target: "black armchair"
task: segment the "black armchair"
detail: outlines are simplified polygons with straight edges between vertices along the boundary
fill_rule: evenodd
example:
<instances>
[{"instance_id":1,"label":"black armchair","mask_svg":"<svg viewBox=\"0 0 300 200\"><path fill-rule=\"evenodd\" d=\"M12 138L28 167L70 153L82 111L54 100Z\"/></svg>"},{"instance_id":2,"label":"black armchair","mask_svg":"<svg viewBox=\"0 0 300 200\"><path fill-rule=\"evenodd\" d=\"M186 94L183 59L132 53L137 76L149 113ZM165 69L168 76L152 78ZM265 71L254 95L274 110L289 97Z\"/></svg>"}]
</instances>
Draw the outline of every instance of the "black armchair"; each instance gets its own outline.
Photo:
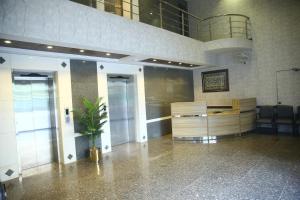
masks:
<instances>
[{"instance_id":1,"label":"black armchair","mask_svg":"<svg viewBox=\"0 0 300 200\"><path fill-rule=\"evenodd\" d=\"M278 130L278 125L290 125L292 127L293 131L293 133L295 133L294 118L293 106L283 105L277 105L276 108L276 115L275 119L276 131Z\"/></svg>"},{"instance_id":2,"label":"black armchair","mask_svg":"<svg viewBox=\"0 0 300 200\"><path fill-rule=\"evenodd\" d=\"M258 127L263 124L270 124L273 130L273 132L277 130L274 129L276 128L274 122L274 110L273 106L261 106L259 109L259 111L256 122L256 126Z\"/></svg>"}]
</instances>

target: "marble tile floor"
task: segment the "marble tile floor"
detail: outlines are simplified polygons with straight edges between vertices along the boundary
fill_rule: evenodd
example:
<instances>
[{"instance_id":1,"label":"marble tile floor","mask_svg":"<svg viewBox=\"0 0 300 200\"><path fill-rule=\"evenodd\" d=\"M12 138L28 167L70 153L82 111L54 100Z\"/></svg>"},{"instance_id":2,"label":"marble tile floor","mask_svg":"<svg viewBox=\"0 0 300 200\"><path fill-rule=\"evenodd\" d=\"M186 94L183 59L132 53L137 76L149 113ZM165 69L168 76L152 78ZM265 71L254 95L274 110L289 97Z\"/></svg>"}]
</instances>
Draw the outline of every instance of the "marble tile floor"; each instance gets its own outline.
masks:
<instances>
[{"instance_id":1,"label":"marble tile floor","mask_svg":"<svg viewBox=\"0 0 300 200\"><path fill-rule=\"evenodd\" d=\"M300 199L300 137L265 135L252 133L239 137L232 137L219 140L214 144L206 144L188 141L172 141L170 135L157 139L152 139L146 144L138 144L134 143L122 145L113 148L113 152L106 154L98 165L88 160L81 160L76 163L63 166L53 164L36 169L35 173L31 172L21 180L10 181L7 185L9 199L85 199L133 199L183 200L202 199L260 199L264 200L271 199L284 199L289 200Z\"/></svg>"}]
</instances>

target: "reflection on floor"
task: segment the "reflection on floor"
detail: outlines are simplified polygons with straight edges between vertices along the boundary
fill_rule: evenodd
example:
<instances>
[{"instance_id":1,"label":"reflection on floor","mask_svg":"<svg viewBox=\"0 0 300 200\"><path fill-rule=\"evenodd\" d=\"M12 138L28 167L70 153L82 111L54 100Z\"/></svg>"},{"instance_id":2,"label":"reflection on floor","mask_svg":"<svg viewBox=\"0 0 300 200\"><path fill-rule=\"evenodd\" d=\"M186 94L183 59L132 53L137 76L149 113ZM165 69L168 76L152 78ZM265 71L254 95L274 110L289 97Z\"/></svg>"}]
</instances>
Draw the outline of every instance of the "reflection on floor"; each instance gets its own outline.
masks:
<instances>
[{"instance_id":1,"label":"reflection on floor","mask_svg":"<svg viewBox=\"0 0 300 200\"><path fill-rule=\"evenodd\" d=\"M146 145L130 144L118 146L112 153L106 154L99 165L85 160L62 167L55 165L46 172L42 170L39 174L25 177L21 182L16 180L8 184L8 191L9 199L157 199L161 200L170 199L278 199L300 199L300 138L284 136L250 134L245 136L232 138L226 138L214 144L207 144L179 141L173 143L170 136L151 140Z\"/></svg>"}]
</instances>

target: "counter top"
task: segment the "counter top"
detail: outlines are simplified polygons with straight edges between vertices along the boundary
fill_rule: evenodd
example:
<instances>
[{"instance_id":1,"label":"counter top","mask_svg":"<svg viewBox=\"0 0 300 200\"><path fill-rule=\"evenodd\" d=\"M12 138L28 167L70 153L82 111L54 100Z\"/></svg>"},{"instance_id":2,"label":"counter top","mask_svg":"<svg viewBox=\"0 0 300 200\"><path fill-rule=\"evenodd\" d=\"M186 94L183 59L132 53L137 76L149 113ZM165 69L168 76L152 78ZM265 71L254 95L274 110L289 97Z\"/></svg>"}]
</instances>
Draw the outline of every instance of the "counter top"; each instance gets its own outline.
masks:
<instances>
[{"instance_id":1,"label":"counter top","mask_svg":"<svg viewBox=\"0 0 300 200\"><path fill-rule=\"evenodd\" d=\"M224 110L222 111L209 111L207 112L208 116L221 116L234 115L238 115L240 114L239 110Z\"/></svg>"}]
</instances>

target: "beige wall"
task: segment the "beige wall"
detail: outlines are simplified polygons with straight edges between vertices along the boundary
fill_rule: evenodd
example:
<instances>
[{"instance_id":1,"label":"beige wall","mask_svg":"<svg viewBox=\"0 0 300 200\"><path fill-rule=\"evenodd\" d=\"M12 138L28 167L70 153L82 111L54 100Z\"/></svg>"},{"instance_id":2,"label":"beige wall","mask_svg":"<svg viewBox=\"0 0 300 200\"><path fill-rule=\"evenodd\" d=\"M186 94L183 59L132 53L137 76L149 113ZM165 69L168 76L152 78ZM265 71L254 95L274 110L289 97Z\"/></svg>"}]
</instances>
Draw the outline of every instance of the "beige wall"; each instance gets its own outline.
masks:
<instances>
[{"instance_id":1,"label":"beige wall","mask_svg":"<svg viewBox=\"0 0 300 200\"><path fill-rule=\"evenodd\" d=\"M300 28L299 24L300 14L300 1L296 0L229 0L191 0L189 3L189 11L203 18L219 14L232 13L243 14L249 16L252 24L253 48L251 64L239 64L235 62L235 58L228 56L220 64L229 67L230 85L230 92L226 93L213 93L202 95L201 88L201 72L206 70L196 70L194 74L195 80L195 97L200 99L200 96L213 97L227 96L234 97L249 97L253 95L257 95L258 104L276 104L276 82L275 75L277 70L285 69L289 69L293 67L300 67ZM294 100L289 102L300 105L300 96L295 96L298 90L300 91L299 81L290 88L285 88L295 93Z\"/></svg>"},{"instance_id":2,"label":"beige wall","mask_svg":"<svg viewBox=\"0 0 300 200\"><path fill-rule=\"evenodd\" d=\"M246 64L241 64L240 57L241 51L231 51L233 52L221 53L216 56L216 62L220 64L222 63L221 67L217 67L205 69L198 69L193 71L194 83L194 94L195 100L212 99L219 98L223 99L230 98L244 98L255 97L256 95L257 82L253 81L256 77L256 68L254 67L255 63L250 62L253 60L248 60ZM221 69L229 69L229 83L230 91L224 92L202 93L202 85L201 72L205 71L214 70L218 70ZM248 53L250 57L251 55L250 51L242 51Z\"/></svg>"}]
</instances>

